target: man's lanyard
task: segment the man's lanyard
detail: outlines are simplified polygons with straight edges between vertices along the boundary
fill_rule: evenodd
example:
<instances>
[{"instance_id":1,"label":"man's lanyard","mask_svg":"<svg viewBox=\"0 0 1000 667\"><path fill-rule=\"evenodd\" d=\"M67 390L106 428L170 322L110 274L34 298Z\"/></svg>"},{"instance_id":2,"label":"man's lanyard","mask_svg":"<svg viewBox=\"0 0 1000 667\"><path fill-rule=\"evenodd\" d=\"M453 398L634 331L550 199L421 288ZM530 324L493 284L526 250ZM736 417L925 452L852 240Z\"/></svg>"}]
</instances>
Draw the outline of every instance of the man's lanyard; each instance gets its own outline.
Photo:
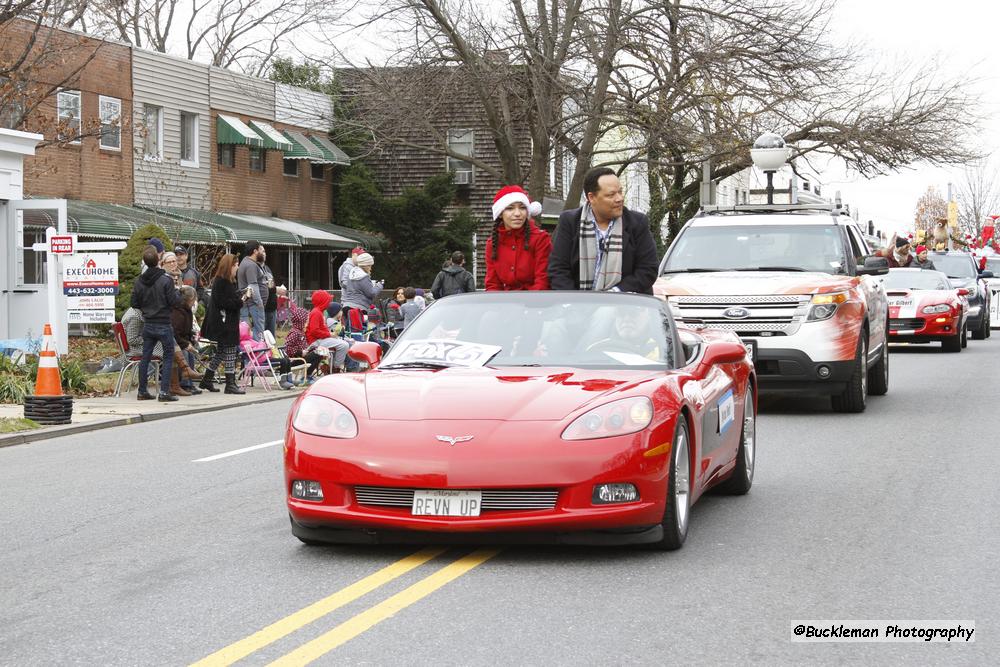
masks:
<instances>
[{"instance_id":1,"label":"man's lanyard","mask_svg":"<svg viewBox=\"0 0 1000 667\"><path fill-rule=\"evenodd\" d=\"M595 273L593 279L594 290L597 289L598 280L605 255L608 251L610 236L616 220L614 218L609 224L607 230L602 232L596 223L596 215L592 221L594 226L596 241L596 254Z\"/></svg>"}]
</instances>

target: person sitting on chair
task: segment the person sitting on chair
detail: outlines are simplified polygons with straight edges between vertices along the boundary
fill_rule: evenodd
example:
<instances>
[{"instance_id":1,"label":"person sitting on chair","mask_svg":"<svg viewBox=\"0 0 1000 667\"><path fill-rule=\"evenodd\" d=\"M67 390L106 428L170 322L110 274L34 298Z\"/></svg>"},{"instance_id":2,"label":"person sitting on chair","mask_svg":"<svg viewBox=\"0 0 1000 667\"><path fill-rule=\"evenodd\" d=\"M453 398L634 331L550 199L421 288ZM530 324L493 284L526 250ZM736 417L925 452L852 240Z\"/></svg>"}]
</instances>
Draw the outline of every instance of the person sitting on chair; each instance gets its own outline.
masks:
<instances>
[{"instance_id":1,"label":"person sitting on chair","mask_svg":"<svg viewBox=\"0 0 1000 667\"><path fill-rule=\"evenodd\" d=\"M343 372L343 368L350 345L346 340L333 336L326 323L327 315L326 310L333 298L324 290L317 290L312 293L312 301L313 307L309 315L305 335L310 348L319 347L327 348L330 352L330 373Z\"/></svg>"}]
</instances>

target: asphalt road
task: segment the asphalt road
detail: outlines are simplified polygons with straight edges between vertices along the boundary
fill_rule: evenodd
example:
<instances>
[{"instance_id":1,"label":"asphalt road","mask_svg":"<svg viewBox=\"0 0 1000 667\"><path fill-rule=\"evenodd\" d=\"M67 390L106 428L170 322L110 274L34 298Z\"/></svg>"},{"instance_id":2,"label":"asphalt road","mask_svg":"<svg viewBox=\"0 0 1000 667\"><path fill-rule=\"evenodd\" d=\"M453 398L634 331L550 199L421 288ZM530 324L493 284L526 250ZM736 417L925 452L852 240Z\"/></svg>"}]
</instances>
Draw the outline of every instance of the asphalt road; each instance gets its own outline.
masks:
<instances>
[{"instance_id":1,"label":"asphalt road","mask_svg":"<svg viewBox=\"0 0 1000 667\"><path fill-rule=\"evenodd\" d=\"M0 450L0 665L182 665L209 658L205 664L296 664L316 657L316 664L864 664L997 664L1000 611L1000 498L996 406L1000 404L1000 339L971 342L961 355L941 353L937 346L893 349L889 396L872 399L864 415L833 415L824 400L764 400L758 426L759 454L754 488L746 498L706 497L694 508L686 547L672 554L620 549L509 547L485 551L461 547L428 551L419 547L305 547L290 535L284 506L279 444L207 461L200 459L281 438L288 401L111 429ZM789 640L792 619L974 619L976 642L960 644L794 643Z\"/></svg>"}]
</instances>

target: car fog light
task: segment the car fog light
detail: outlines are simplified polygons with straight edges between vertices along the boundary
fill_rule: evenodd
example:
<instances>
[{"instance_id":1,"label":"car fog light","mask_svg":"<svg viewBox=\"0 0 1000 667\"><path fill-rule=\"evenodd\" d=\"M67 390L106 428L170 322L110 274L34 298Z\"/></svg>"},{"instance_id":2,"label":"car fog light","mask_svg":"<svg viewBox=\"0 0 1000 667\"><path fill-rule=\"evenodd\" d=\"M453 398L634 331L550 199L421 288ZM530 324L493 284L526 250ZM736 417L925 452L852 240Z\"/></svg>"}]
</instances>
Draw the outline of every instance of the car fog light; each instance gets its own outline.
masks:
<instances>
[{"instance_id":1,"label":"car fog light","mask_svg":"<svg viewBox=\"0 0 1000 667\"><path fill-rule=\"evenodd\" d=\"M628 483L614 483L598 485L594 487L592 499L593 504L609 504L634 502L639 499L639 494L635 485Z\"/></svg>"},{"instance_id":2,"label":"car fog light","mask_svg":"<svg viewBox=\"0 0 1000 667\"><path fill-rule=\"evenodd\" d=\"M817 368L817 373L820 378L825 379L829 378L831 375L831 371L830 366L822 365Z\"/></svg>"},{"instance_id":3,"label":"car fog light","mask_svg":"<svg viewBox=\"0 0 1000 667\"><path fill-rule=\"evenodd\" d=\"M293 498L308 500L321 501L324 499L322 488L319 482L308 480L293 480L291 494Z\"/></svg>"}]
</instances>

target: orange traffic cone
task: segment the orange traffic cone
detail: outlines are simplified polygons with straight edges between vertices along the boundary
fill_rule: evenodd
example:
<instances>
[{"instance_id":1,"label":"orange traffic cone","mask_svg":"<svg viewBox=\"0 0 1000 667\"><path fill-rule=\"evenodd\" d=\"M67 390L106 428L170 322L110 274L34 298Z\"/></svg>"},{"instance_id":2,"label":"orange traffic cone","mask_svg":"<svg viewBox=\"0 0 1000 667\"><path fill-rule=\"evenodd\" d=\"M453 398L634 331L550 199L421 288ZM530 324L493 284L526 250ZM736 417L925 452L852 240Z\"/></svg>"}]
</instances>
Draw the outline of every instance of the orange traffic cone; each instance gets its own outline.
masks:
<instances>
[{"instance_id":1,"label":"orange traffic cone","mask_svg":"<svg viewBox=\"0 0 1000 667\"><path fill-rule=\"evenodd\" d=\"M39 362L34 395L39 396L62 396L61 379L55 345L50 324L45 324L44 329L44 335L42 348L39 354Z\"/></svg>"}]
</instances>

